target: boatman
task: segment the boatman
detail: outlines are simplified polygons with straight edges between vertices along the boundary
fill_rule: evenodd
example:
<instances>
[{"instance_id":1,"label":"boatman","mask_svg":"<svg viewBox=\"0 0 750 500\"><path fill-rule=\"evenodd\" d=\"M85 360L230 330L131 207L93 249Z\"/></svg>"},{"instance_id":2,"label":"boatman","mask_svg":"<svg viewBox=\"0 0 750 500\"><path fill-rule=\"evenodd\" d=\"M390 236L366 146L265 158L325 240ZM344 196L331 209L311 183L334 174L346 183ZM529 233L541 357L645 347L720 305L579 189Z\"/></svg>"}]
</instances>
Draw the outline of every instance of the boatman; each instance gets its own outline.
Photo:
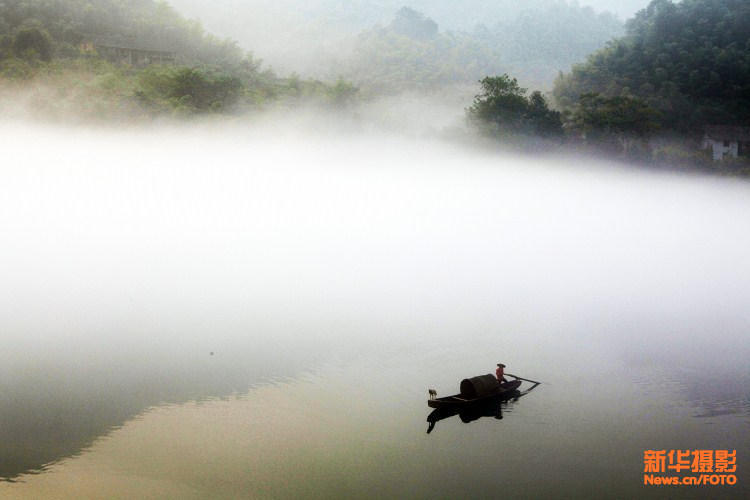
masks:
<instances>
[{"instance_id":1,"label":"boatman","mask_svg":"<svg viewBox=\"0 0 750 500\"><path fill-rule=\"evenodd\" d=\"M496 376L498 380L500 383L507 382L507 378L506 380L504 376L504 371L505 365L501 363L498 363L497 366L496 372Z\"/></svg>"}]
</instances>

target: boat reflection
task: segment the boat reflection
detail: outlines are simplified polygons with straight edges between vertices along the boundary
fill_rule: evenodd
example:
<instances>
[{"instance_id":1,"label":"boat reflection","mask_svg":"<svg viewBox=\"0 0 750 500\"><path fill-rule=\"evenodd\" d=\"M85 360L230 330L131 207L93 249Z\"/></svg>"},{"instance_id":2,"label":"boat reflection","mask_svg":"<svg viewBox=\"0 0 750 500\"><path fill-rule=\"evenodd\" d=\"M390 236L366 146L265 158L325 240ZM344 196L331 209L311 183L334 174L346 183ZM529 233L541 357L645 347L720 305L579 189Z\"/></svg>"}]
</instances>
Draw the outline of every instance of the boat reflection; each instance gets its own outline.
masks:
<instances>
[{"instance_id":1,"label":"boat reflection","mask_svg":"<svg viewBox=\"0 0 750 500\"><path fill-rule=\"evenodd\" d=\"M503 409L511 403L517 402L520 398L526 395L539 385L538 382L529 389L525 391L514 390L507 393L500 394L496 397L459 407L443 407L433 410L427 417L428 426L427 433L431 433L439 421L458 415L461 421L465 423L470 423L484 417L490 417L499 420L503 419Z\"/></svg>"}]
</instances>

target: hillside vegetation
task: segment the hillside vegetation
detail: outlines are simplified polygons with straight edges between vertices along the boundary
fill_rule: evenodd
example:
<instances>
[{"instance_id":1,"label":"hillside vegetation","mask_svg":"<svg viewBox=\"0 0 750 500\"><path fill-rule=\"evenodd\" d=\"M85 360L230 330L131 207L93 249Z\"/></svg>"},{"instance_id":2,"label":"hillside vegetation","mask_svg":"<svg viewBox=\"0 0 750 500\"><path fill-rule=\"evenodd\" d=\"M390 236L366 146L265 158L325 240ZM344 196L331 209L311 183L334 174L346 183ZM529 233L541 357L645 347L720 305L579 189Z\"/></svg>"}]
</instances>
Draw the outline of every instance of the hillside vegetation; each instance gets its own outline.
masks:
<instances>
[{"instance_id":1,"label":"hillside vegetation","mask_svg":"<svg viewBox=\"0 0 750 500\"><path fill-rule=\"evenodd\" d=\"M555 84L554 95L561 107L575 109L582 95L597 94L609 98L620 96L640 99L660 113L661 129L699 133L705 124L750 124L750 3L746 0L687 0L677 3L667 0L655 0L628 22L626 35L612 42L589 57L586 63L575 66L570 73L560 77Z\"/></svg>"},{"instance_id":2,"label":"hillside vegetation","mask_svg":"<svg viewBox=\"0 0 750 500\"><path fill-rule=\"evenodd\" d=\"M205 32L198 22L186 20L166 3L152 0L6 0L0 3L0 93L13 95L15 99L3 99L4 110L8 111L12 100L17 109L28 102L27 111L44 115L66 117L74 114L82 117L107 119L113 116L147 116L168 114L227 113L291 99L313 98L338 105L350 98L357 90L344 82L332 85L295 78L279 78L271 70L262 70L260 62L232 41L218 38ZM124 47L134 46L173 53L175 57L174 64L137 67L106 60L95 53L83 51L82 44L102 37Z\"/></svg>"},{"instance_id":3,"label":"hillside vegetation","mask_svg":"<svg viewBox=\"0 0 750 500\"><path fill-rule=\"evenodd\" d=\"M84 40L101 35L124 41L137 40L140 44L177 52L181 63L194 63L199 62L224 67L236 67L245 60L246 54L232 41L220 39L206 33L198 22L186 20L165 2L150 0L4 0L0 5L0 38L2 42L2 58L13 56L23 57L26 49L33 49L43 59L73 57L78 56L78 45ZM39 30L47 42L26 43L18 39L33 30Z\"/></svg>"}]
</instances>

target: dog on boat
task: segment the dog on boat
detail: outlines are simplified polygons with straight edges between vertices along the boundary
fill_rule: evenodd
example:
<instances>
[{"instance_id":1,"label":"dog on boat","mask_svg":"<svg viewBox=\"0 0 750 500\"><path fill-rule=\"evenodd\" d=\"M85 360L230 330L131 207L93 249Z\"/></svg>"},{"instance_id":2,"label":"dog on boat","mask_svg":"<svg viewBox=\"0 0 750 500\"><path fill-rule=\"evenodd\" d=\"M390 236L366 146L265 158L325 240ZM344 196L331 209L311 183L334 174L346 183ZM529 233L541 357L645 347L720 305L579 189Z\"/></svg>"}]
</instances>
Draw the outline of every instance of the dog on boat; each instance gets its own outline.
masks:
<instances>
[{"instance_id":1,"label":"dog on boat","mask_svg":"<svg viewBox=\"0 0 750 500\"><path fill-rule=\"evenodd\" d=\"M429 394L431 400L436 399L437 394L435 389L430 389L428 390Z\"/></svg>"}]
</instances>

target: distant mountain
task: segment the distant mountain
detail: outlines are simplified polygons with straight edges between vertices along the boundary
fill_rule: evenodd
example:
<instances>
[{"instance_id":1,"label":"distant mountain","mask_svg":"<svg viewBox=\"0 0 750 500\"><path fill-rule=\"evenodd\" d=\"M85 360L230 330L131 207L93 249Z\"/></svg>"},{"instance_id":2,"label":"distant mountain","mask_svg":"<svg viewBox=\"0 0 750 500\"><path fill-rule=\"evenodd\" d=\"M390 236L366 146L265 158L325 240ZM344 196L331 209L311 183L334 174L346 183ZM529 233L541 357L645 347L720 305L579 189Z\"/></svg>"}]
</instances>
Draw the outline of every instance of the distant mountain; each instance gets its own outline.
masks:
<instances>
[{"instance_id":1,"label":"distant mountain","mask_svg":"<svg viewBox=\"0 0 750 500\"><path fill-rule=\"evenodd\" d=\"M482 37L459 43L494 44L481 50L496 53L503 52L502 64L495 64L490 60L476 64L512 70L516 67L507 63L517 54L519 62L526 56L520 54L536 42L547 43L546 51L563 51L562 59L555 61L552 73L569 65L600 46L607 40L623 33L621 23L613 15L596 11L584 5L604 0L577 3L563 0L347 0L216 0L207 3L203 0L170 0L186 15L199 18L211 30L231 37L281 72L298 72L308 76L327 77L336 73L336 65L348 66L354 51L361 51L356 36L363 32L370 39L373 31L389 26L398 10L406 6L438 24L441 33L465 40L480 32ZM551 84L550 71L543 57L528 63L540 66L533 79ZM500 29L512 30L512 34L504 37ZM648 0L625 0L640 3L644 6ZM578 42L573 40L575 32L579 38ZM472 74L472 79L484 75ZM487 39L488 32L495 40ZM583 21L581 26L571 24Z\"/></svg>"},{"instance_id":2,"label":"distant mountain","mask_svg":"<svg viewBox=\"0 0 750 500\"><path fill-rule=\"evenodd\" d=\"M200 18L214 31L228 34L240 41L253 36L252 31L263 23L270 29L287 29L302 28L311 24L324 24L338 31L356 32L378 23L383 24L389 22L395 12L404 6L423 13L447 30L471 31L479 24L491 25L516 16L525 11L539 11L561 4L591 8L598 12L611 11L624 20L648 4L648 0L463 0L243 0L171 0L170 3L189 16Z\"/></svg>"},{"instance_id":3,"label":"distant mountain","mask_svg":"<svg viewBox=\"0 0 750 500\"><path fill-rule=\"evenodd\" d=\"M384 92L434 87L449 84L474 84L484 76L508 73L518 78L523 85L550 89L556 75L621 32L622 26L612 15L594 13L591 9L556 3L544 11L525 11L512 19L505 19L490 26L480 25L470 32L456 31L441 31L435 21L423 14L408 8L401 8L387 26L376 26L359 34L351 45L351 52L329 66L331 74L338 74L366 89L373 89Z\"/></svg>"}]
</instances>

